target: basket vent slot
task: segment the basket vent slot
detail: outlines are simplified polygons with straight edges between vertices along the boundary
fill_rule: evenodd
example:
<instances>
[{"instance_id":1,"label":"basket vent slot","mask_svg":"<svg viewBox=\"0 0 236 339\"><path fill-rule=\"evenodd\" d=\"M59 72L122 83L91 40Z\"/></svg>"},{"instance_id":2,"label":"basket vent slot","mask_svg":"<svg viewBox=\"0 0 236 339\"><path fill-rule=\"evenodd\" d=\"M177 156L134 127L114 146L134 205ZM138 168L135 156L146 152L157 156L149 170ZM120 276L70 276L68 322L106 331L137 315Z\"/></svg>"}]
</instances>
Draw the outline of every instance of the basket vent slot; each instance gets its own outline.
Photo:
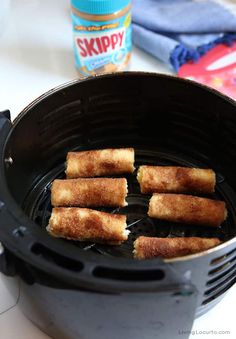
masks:
<instances>
[{"instance_id":1,"label":"basket vent slot","mask_svg":"<svg viewBox=\"0 0 236 339\"><path fill-rule=\"evenodd\" d=\"M235 255L236 255L236 249L233 249L233 250L229 252L222 256L216 258L211 261L210 265L212 265L212 266L220 264L226 260L227 260L227 258L231 257Z\"/></svg>"},{"instance_id":2,"label":"basket vent slot","mask_svg":"<svg viewBox=\"0 0 236 339\"><path fill-rule=\"evenodd\" d=\"M222 256L216 258L211 261L210 266L213 266L214 268L210 270L208 274L210 278L206 284L207 289L203 295L207 298L203 300L202 305L204 305L212 301L217 298L228 290L236 281L236 248Z\"/></svg>"},{"instance_id":3,"label":"basket vent slot","mask_svg":"<svg viewBox=\"0 0 236 339\"><path fill-rule=\"evenodd\" d=\"M77 272L81 271L83 269L83 265L81 262L70 259L67 258L51 250L42 244L37 243L32 246L31 250L35 255L39 256L45 260L52 263L56 264L56 265L68 270L72 271Z\"/></svg>"},{"instance_id":4,"label":"basket vent slot","mask_svg":"<svg viewBox=\"0 0 236 339\"><path fill-rule=\"evenodd\" d=\"M93 270L93 274L95 277L109 279L115 280L130 281L150 281L163 280L165 276L165 275L164 271L160 269L150 270L146 270L145 272L142 270L124 270L107 268L99 266Z\"/></svg>"}]
</instances>

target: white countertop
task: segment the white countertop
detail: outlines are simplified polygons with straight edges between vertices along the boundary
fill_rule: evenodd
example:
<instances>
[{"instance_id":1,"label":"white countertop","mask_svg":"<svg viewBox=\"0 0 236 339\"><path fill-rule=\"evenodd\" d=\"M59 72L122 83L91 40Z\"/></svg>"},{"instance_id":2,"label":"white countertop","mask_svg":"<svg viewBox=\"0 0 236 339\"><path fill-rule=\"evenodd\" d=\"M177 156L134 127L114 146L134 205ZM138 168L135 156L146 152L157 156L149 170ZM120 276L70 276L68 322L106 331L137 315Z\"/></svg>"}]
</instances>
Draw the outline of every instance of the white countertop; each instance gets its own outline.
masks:
<instances>
[{"instance_id":1,"label":"white countertop","mask_svg":"<svg viewBox=\"0 0 236 339\"><path fill-rule=\"evenodd\" d=\"M27 105L38 96L50 89L65 82L77 78L77 73L74 67L72 48L72 35L69 6L70 0L0 0L0 13L2 2L11 4L4 22L0 14L0 111L9 108L13 119ZM23 315L17 305L18 287L10 278L5 278L0 273L0 339L44 339L48 337L39 330L29 321ZM194 322L191 339L195 337L211 339L215 338L236 338L235 304L236 298L236 286L234 286L217 306ZM130 70L152 71L171 74L171 70L161 63L141 51L134 48ZM229 331L229 334L212 333L200 335L199 331Z\"/></svg>"}]
</instances>

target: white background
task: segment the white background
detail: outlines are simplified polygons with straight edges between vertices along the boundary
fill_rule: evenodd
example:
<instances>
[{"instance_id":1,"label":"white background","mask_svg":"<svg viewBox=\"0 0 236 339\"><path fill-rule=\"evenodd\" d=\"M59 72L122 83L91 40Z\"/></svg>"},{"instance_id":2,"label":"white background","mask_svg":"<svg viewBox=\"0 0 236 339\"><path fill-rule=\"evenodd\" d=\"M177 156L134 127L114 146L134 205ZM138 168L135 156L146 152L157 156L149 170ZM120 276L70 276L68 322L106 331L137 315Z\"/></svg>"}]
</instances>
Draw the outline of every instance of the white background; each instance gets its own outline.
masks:
<instances>
[{"instance_id":1,"label":"white background","mask_svg":"<svg viewBox=\"0 0 236 339\"><path fill-rule=\"evenodd\" d=\"M0 0L0 110L10 109L13 118L27 105L38 96L50 89L65 82L78 78L74 65L72 49L72 35L70 15L70 0ZM49 338L27 320L16 305L18 293L18 286L13 283L12 279L6 278L0 274L0 339L42 339ZM192 334L189 338L205 338L209 339L218 338L236 338L235 306L236 302L236 286L234 286L216 307L194 322L193 331L230 331L230 334L221 335L217 334ZM141 51L134 49L130 70L152 71L171 74L171 70L167 67ZM2 9L9 2L9 11ZM181 334L175 338L181 338Z\"/></svg>"}]
</instances>

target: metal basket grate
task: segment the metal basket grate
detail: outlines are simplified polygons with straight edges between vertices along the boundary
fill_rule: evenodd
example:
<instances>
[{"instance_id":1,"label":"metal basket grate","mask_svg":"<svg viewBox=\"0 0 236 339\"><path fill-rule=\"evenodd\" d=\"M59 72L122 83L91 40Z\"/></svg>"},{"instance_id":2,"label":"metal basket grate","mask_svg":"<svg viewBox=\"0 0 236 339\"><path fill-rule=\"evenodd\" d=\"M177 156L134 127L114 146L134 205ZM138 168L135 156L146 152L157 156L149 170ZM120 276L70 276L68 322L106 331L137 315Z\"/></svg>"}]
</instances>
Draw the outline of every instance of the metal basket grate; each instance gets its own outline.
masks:
<instances>
[{"instance_id":1,"label":"metal basket grate","mask_svg":"<svg viewBox=\"0 0 236 339\"><path fill-rule=\"evenodd\" d=\"M131 232L128 240L120 246L115 246L103 245L85 242L79 242L73 241L74 245L87 251L93 251L105 255L121 257L132 258L133 243L136 238L141 235L161 237L189 237L193 236L212 237L218 237L223 241L227 240L234 236L230 226L234 224L232 220L234 213L230 207L227 219L220 228L202 227L190 225L185 225L152 219L147 216L148 205L150 196L144 195L140 193L139 185L136 179L137 170L131 175L127 175L129 189L129 193L127 199L129 206L115 209L107 208L100 208L100 210L112 213L126 214L128 227ZM24 203L24 209L31 219L37 223L40 227L45 228L50 217L52 207L50 201L50 190L51 182L56 178L64 178L64 164L54 169L43 178L33 187ZM143 150L136 150L136 168L142 164L176 165L185 166L193 166L200 167L204 165L197 163L188 160L184 160L178 156L165 153L152 152ZM219 174L217 188L215 194L211 194L211 198L222 199L228 198L226 192L222 192L221 186L222 178Z\"/></svg>"}]
</instances>

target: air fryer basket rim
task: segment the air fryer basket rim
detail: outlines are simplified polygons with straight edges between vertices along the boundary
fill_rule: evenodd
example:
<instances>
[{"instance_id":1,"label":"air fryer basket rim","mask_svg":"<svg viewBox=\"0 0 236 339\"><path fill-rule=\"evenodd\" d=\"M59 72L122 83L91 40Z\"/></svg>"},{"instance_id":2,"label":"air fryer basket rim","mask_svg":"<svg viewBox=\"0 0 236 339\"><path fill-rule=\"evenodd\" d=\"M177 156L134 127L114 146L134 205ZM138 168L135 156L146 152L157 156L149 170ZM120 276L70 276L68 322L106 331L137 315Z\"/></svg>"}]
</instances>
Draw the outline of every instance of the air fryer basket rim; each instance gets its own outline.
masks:
<instances>
[{"instance_id":1,"label":"air fryer basket rim","mask_svg":"<svg viewBox=\"0 0 236 339\"><path fill-rule=\"evenodd\" d=\"M23 116L28 113L29 110L52 94L53 94L63 89L74 85L83 82L93 81L94 79L98 79L114 77L127 76L138 76L136 75L151 76L169 79L180 83L184 82L194 86L199 87L224 99L228 101L236 107L236 101L230 97L220 92L213 88L209 87L206 85L202 84L190 79L186 79L175 77L177 76L167 74L151 72L141 71L127 71L123 72L119 72L106 74L93 75L83 79L74 79L54 87L51 89L45 92L36 98L32 101L25 107L22 110L15 118L12 122L13 122L13 129L16 124L20 121Z\"/></svg>"},{"instance_id":2,"label":"air fryer basket rim","mask_svg":"<svg viewBox=\"0 0 236 339\"><path fill-rule=\"evenodd\" d=\"M96 80L98 78L123 77L123 76L134 77L138 75L150 76L169 79L178 83L187 83L191 86L199 87L208 92L218 96L225 100L226 100L236 107L236 103L231 99L224 95L206 86L197 83L193 81L177 78L173 76L155 73L141 72L123 72L119 73L102 75L81 80L76 79L56 87L46 92L37 98L26 107L22 111L13 121L13 125L5 141L5 146L10 138L15 127L19 124L21 120L26 114L30 114L30 110L36 105L41 104L50 96L59 91L74 85L78 83L86 81L87 82ZM38 241L44 243L57 252L61 252L62 247L66 256L69 257L69 254L72 249L70 245L60 241L59 239L55 239L51 237L42 230L25 215L14 200L9 191L5 180L3 180L3 188L6 207L11 206L10 211L11 217L15 220L20 221L34 232L38 239L33 239L33 241ZM117 258L111 258L107 257L102 259L103 265L107 264L111 264L118 267L120 262L134 268L151 268L163 261L171 263L171 262L186 261L197 258L207 256L236 242L236 237L223 243L214 248L195 254L168 260L155 259L143 261L139 261L131 259ZM15 254L28 262L33 262L28 257L28 247L20 246L16 250L16 244L14 244L14 238L10 243L10 248L14 249ZM86 258L86 260L97 261L99 255L96 254L86 253L82 250L76 249L77 253L82 257ZM4 245L8 246L9 236L4 239ZM3 151L3 157L4 155L4 149Z\"/></svg>"}]
</instances>

